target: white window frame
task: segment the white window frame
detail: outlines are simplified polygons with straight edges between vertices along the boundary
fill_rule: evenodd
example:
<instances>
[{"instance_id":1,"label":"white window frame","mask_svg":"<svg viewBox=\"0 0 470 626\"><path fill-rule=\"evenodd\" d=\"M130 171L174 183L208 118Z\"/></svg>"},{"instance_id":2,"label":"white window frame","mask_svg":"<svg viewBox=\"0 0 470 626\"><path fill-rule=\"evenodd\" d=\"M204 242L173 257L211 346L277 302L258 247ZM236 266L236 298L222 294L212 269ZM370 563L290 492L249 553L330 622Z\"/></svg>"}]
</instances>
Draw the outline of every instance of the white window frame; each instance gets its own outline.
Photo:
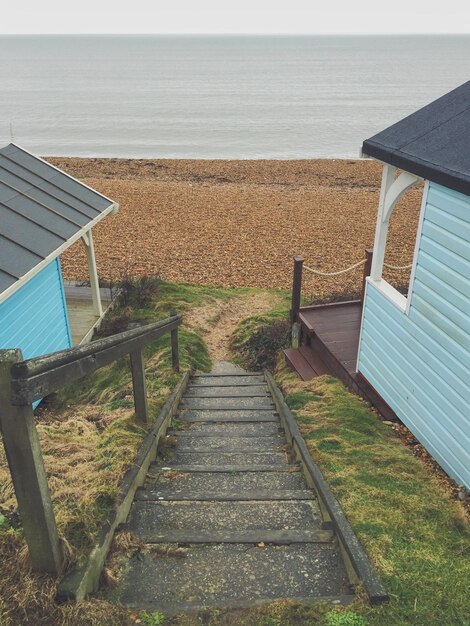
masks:
<instances>
[{"instance_id":1,"label":"white window frame","mask_svg":"<svg viewBox=\"0 0 470 626\"><path fill-rule=\"evenodd\" d=\"M418 183L422 178L403 170L396 178L397 168L388 164L384 164L375 235L371 272L367 282L372 284L380 293L403 313L408 315L419 248L419 244L424 218L424 211L426 203L429 184L426 182L422 199L418 230L415 242L414 254L407 297L403 295L382 277L390 218L396 205L406 192Z\"/></svg>"}]
</instances>

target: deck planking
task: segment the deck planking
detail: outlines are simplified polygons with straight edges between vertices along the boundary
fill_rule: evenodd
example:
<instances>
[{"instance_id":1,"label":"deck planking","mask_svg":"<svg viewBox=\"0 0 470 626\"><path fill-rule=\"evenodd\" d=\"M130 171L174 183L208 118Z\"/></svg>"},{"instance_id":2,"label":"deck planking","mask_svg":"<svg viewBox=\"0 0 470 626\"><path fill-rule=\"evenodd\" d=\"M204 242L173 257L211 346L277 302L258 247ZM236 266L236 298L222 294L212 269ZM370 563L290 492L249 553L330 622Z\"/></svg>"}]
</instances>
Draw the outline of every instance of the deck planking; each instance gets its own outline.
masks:
<instances>
[{"instance_id":1,"label":"deck planking","mask_svg":"<svg viewBox=\"0 0 470 626\"><path fill-rule=\"evenodd\" d=\"M362 304L358 301L345 304L341 303L337 305L309 307L302 307L300 313L300 320L306 328L312 331L325 347L345 368L349 374L354 375L358 349L362 309Z\"/></svg>"}]
</instances>

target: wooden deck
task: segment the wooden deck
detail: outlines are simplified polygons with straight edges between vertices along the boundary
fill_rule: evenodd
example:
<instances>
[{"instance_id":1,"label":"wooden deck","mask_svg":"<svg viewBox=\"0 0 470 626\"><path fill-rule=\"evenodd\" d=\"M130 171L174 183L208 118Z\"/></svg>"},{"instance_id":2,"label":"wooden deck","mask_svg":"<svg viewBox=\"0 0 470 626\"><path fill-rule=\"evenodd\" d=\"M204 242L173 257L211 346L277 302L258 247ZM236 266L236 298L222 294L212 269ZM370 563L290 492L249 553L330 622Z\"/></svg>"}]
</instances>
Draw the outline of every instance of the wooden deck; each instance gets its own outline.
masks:
<instances>
[{"instance_id":1,"label":"wooden deck","mask_svg":"<svg viewBox=\"0 0 470 626\"><path fill-rule=\"evenodd\" d=\"M64 281L65 294L67 305L73 345L78 345L92 337L87 337L94 326L98 323L100 318L94 312L91 292L91 288L86 286L79 286L74 282L70 282ZM103 310L107 309L112 300L109 289L100 289Z\"/></svg>"},{"instance_id":2,"label":"wooden deck","mask_svg":"<svg viewBox=\"0 0 470 626\"><path fill-rule=\"evenodd\" d=\"M301 307L297 319L301 326L301 346L296 349L291 348L284 351L287 363L297 372L302 380L308 380L324 374L330 374L340 379L347 387L364 397L374 405L386 419L396 419L395 415L391 409L361 374L356 372L357 359L362 311L362 301L347 302L305 307Z\"/></svg>"}]
</instances>

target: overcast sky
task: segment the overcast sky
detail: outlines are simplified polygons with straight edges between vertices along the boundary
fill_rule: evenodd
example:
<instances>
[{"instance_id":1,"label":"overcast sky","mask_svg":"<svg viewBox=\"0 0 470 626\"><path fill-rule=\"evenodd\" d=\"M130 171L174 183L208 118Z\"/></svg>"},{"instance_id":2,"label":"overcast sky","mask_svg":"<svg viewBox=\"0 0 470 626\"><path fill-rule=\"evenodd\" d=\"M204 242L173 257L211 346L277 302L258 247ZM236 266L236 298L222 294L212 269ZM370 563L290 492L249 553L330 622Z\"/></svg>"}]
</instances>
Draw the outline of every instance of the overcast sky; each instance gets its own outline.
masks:
<instances>
[{"instance_id":1,"label":"overcast sky","mask_svg":"<svg viewBox=\"0 0 470 626\"><path fill-rule=\"evenodd\" d=\"M59 0L17 0L4 3L0 25L0 34L27 33L263 33L351 33L470 33L470 0L360 0L225 0L81 0L74 2Z\"/></svg>"}]
</instances>

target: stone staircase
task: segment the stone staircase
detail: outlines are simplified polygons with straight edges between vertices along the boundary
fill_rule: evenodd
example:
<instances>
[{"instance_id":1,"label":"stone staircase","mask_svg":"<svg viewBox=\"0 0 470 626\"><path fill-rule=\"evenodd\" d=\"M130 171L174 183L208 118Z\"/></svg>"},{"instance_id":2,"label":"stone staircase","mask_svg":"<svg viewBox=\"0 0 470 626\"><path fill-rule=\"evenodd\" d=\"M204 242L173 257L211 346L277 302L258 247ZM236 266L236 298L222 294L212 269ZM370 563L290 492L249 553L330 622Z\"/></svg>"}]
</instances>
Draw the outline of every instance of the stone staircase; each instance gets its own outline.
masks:
<instances>
[{"instance_id":1,"label":"stone staircase","mask_svg":"<svg viewBox=\"0 0 470 626\"><path fill-rule=\"evenodd\" d=\"M129 530L146 545L125 562L117 587L109 593L115 601L134 608L173 613L215 606L243 607L277 599L324 600L347 604L353 597L338 545L333 533L323 522L315 493L307 487L299 466L294 462L264 376L245 372L230 364L219 364L211 374L194 376L182 400L175 426L168 431L165 448L170 454L150 466L145 485L137 491L127 523Z\"/></svg>"}]
</instances>

